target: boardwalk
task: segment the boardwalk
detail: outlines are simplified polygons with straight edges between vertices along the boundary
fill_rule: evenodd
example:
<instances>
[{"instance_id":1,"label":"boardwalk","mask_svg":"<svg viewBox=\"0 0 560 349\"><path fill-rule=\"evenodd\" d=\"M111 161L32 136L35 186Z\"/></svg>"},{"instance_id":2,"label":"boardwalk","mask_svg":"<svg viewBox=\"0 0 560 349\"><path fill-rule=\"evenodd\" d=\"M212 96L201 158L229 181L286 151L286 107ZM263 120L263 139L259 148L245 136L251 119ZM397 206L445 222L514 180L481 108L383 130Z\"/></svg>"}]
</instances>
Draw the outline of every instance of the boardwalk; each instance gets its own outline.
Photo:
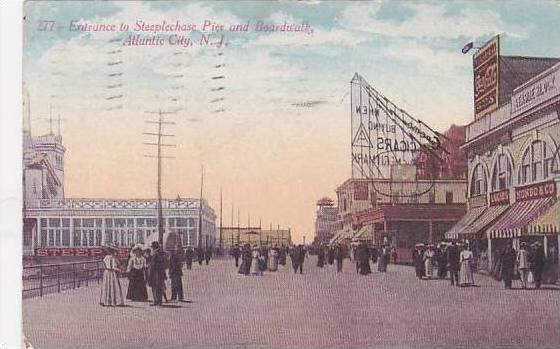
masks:
<instances>
[{"instance_id":1,"label":"boardwalk","mask_svg":"<svg viewBox=\"0 0 560 349\"><path fill-rule=\"evenodd\" d=\"M347 262L343 274L336 275L334 266L318 270L311 259L306 264L303 275L294 275L287 269L257 277L238 276L231 261L212 261L210 266L194 266L192 271L186 271L184 280L191 303L172 303L166 308L151 307L147 304L130 303L124 308L105 308L98 305L99 289L98 285L23 301L24 332L36 348L238 347L317 348L321 347L342 348L388 346L408 347L413 346L517 346L560 347L560 292L557 288L538 291L504 290L500 284L486 277L478 277L479 288L451 288L446 281L418 281L411 268L391 265L387 274L375 273L366 277L356 275L354 266Z\"/></svg>"}]
</instances>

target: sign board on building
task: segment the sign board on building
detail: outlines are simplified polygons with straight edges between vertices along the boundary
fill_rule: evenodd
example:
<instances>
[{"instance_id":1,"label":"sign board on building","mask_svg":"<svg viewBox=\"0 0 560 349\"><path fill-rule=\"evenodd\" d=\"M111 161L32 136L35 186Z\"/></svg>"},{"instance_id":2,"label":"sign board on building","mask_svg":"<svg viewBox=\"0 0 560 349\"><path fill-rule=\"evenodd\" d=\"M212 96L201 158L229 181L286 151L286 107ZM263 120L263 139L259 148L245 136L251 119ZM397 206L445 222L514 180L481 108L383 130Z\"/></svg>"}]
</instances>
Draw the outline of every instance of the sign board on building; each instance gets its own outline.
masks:
<instances>
[{"instance_id":1,"label":"sign board on building","mask_svg":"<svg viewBox=\"0 0 560 349\"><path fill-rule=\"evenodd\" d=\"M560 95L560 88L559 84L560 78L560 64L557 64L555 67L548 70L533 81L532 80L516 89L512 97L512 102L511 113L512 117L519 115L524 112L539 105L544 102Z\"/></svg>"},{"instance_id":2,"label":"sign board on building","mask_svg":"<svg viewBox=\"0 0 560 349\"><path fill-rule=\"evenodd\" d=\"M90 247L74 248L66 247L68 248L52 247L48 247L44 248L39 248L35 249L35 256L63 256L86 257L103 257L107 253L105 249L100 247ZM119 248L118 251L118 258L126 258L129 256L130 250L125 248Z\"/></svg>"},{"instance_id":3,"label":"sign board on building","mask_svg":"<svg viewBox=\"0 0 560 349\"><path fill-rule=\"evenodd\" d=\"M412 117L405 111L393 103L368 84L366 80L356 73L351 82L351 126L352 168L353 178L391 178L391 166L398 164L411 164L420 152L440 147L440 135L420 120Z\"/></svg>"},{"instance_id":4,"label":"sign board on building","mask_svg":"<svg viewBox=\"0 0 560 349\"><path fill-rule=\"evenodd\" d=\"M555 181L549 181L540 183L524 186L525 187L516 188L515 194L516 196L516 201L524 201L556 196L556 185Z\"/></svg>"},{"instance_id":5,"label":"sign board on building","mask_svg":"<svg viewBox=\"0 0 560 349\"><path fill-rule=\"evenodd\" d=\"M509 189L505 189L500 191L491 193L490 196L490 206L492 206L505 205L510 203L510 196Z\"/></svg>"},{"instance_id":6,"label":"sign board on building","mask_svg":"<svg viewBox=\"0 0 560 349\"><path fill-rule=\"evenodd\" d=\"M481 48L477 52L473 57L474 87L474 103L475 119L478 119L498 108L499 83L499 36L495 36Z\"/></svg>"}]
</instances>

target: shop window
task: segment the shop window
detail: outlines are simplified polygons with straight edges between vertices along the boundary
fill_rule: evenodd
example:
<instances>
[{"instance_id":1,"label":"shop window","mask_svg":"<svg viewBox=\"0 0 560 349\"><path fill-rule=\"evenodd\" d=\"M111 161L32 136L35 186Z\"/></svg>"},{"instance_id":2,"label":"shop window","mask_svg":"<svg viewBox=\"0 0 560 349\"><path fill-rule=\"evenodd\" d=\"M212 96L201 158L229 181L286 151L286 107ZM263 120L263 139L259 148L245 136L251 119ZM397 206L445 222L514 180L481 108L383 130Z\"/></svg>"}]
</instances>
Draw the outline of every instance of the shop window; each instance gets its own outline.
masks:
<instances>
[{"instance_id":1,"label":"shop window","mask_svg":"<svg viewBox=\"0 0 560 349\"><path fill-rule=\"evenodd\" d=\"M429 195L428 199L429 203L434 204L436 200L435 201L436 197L435 192L429 192L428 197Z\"/></svg>"},{"instance_id":2,"label":"shop window","mask_svg":"<svg viewBox=\"0 0 560 349\"><path fill-rule=\"evenodd\" d=\"M471 196L481 195L487 193L487 181L485 172L482 165L479 164L474 168L471 183Z\"/></svg>"}]
</instances>

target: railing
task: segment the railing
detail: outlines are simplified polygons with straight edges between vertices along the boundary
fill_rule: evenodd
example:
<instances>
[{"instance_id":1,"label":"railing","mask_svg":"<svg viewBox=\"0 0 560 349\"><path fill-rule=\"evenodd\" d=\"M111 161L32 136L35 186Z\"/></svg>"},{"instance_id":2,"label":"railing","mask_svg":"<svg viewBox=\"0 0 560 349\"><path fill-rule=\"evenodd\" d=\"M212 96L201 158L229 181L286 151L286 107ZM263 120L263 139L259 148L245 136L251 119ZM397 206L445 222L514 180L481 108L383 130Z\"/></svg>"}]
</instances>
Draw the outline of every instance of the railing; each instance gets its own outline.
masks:
<instances>
[{"instance_id":1,"label":"railing","mask_svg":"<svg viewBox=\"0 0 560 349\"><path fill-rule=\"evenodd\" d=\"M102 261L88 261L86 262L65 263L57 264L48 264L28 266L23 266L23 285L22 294L23 298L29 298L57 292L59 293L64 290L73 289L89 285L90 281L99 284L104 270Z\"/></svg>"}]
</instances>

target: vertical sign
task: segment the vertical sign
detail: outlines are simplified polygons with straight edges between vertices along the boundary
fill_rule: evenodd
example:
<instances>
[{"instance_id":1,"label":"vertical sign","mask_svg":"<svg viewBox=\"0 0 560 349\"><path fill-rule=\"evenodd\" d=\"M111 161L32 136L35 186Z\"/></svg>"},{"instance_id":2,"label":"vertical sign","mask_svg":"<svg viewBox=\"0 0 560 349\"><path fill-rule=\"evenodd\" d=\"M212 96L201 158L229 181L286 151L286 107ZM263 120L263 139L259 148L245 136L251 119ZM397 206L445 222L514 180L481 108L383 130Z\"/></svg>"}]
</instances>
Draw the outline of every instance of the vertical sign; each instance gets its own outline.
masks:
<instances>
[{"instance_id":1,"label":"vertical sign","mask_svg":"<svg viewBox=\"0 0 560 349\"><path fill-rule=\"evenodd\" d=\"M499 36L497 35L489 41L473 56L474 86L474 106L475 120L484 116L498 108L499 83Z\"/></svg>"}]
</instances>

